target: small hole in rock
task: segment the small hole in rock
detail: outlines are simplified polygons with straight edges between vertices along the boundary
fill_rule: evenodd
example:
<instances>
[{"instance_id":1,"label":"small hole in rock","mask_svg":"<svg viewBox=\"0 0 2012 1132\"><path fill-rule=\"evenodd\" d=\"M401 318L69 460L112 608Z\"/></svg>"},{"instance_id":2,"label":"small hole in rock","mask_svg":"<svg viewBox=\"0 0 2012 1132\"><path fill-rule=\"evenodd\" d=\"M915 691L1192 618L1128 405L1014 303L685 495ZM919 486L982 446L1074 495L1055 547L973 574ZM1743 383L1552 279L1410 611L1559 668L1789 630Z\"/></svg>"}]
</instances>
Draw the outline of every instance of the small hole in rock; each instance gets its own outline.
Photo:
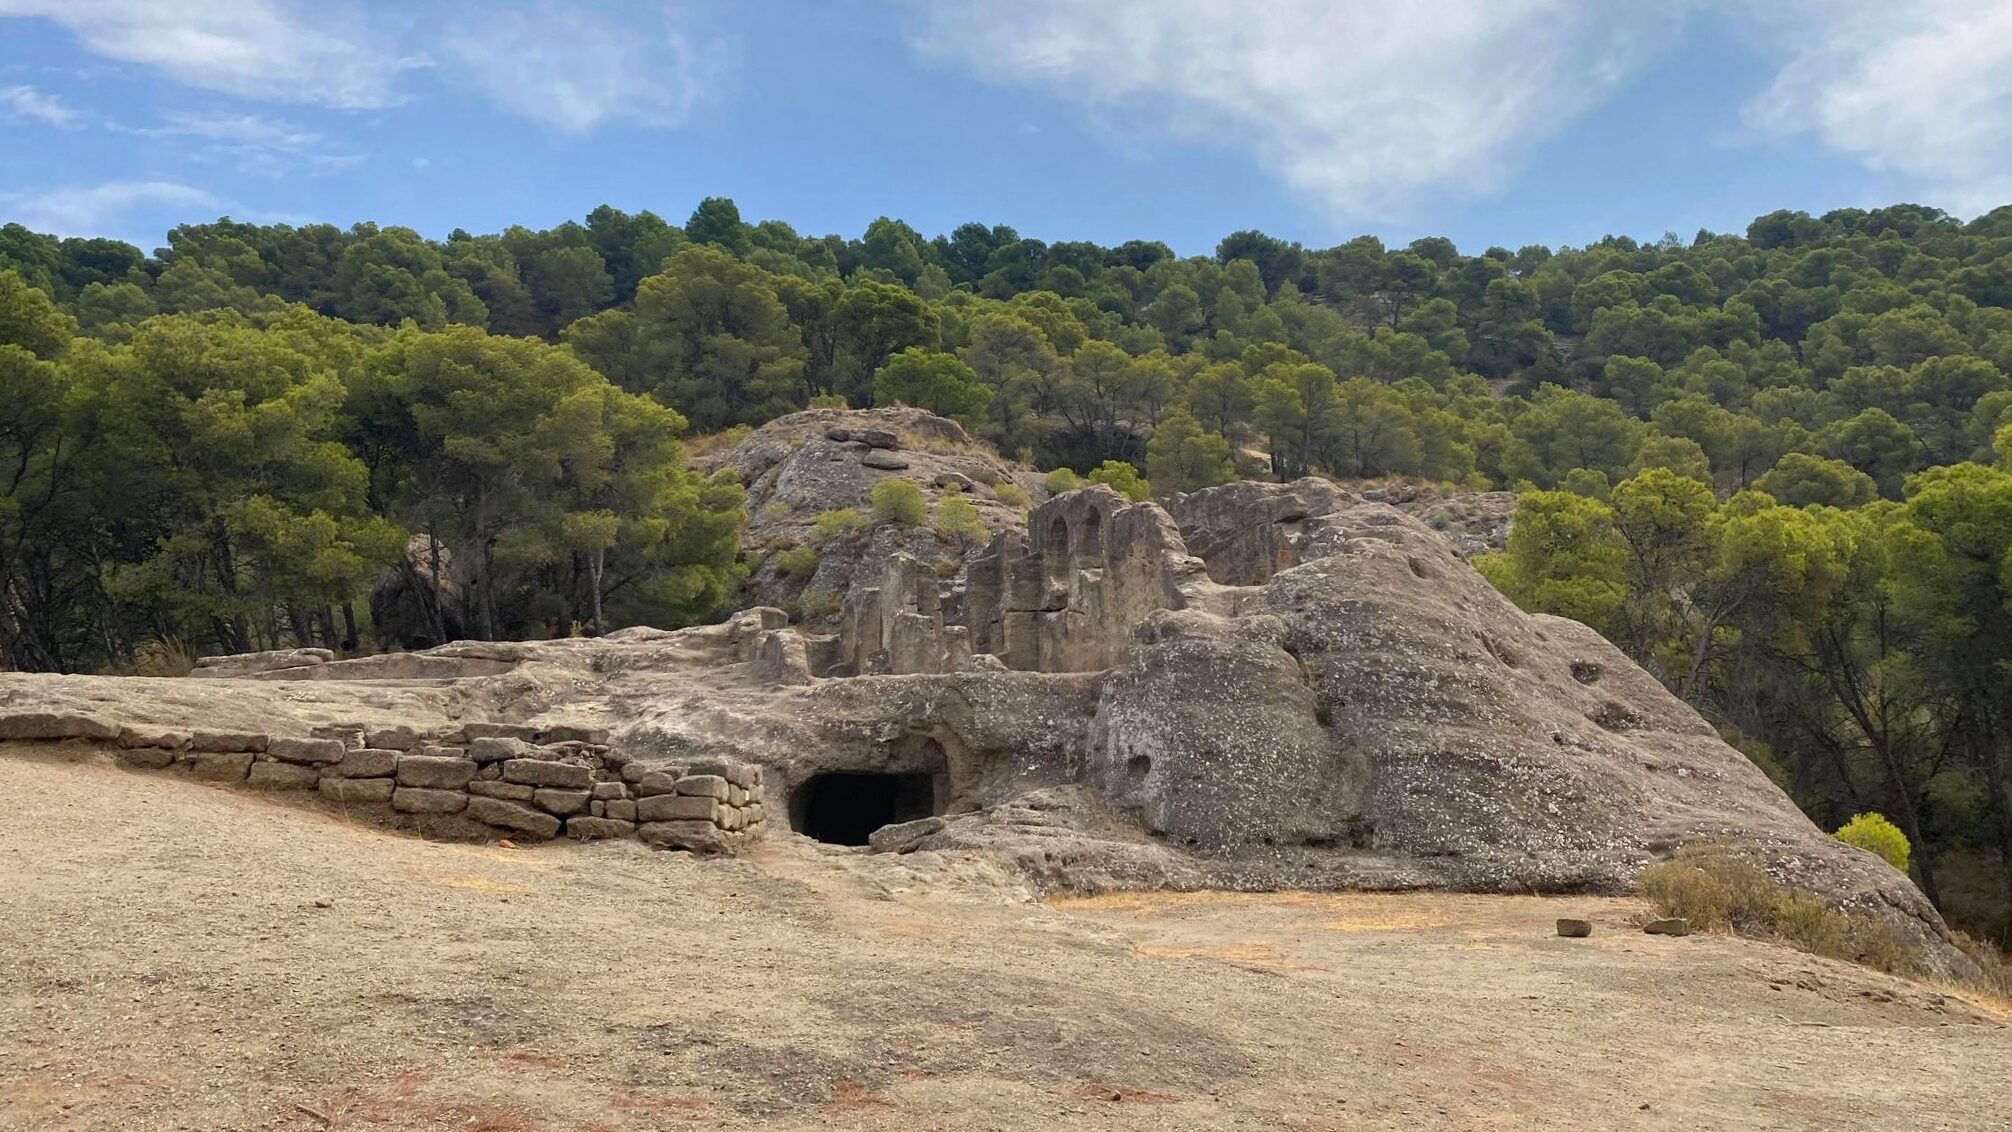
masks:
<instances>
[{"instance_id":1,"label":"small hole in rock","mask_svg":"<svg viewBox=\"0 0 2012 1132\"><path fill-rule=\"evenodd\" d=\"M1601 666L1590 662L1579 661L1572 664L1570 669L1573 679L1582 684L1590 685L1597 682L1604 671Z\"/></svg>"},{"instance_id":2,"label":"small hole in rock","mask_svg":"<svg viewBox=\"0 0 2012 1132\"><path fill-rule=\"evenodd\" d=\"M1131 784L1136 785L1143 783L1150 773L1152 766L1152 760L1146 755L1135 755L1128 759L1126 765L1127 776Z\"/></svg>"}]
</instances>

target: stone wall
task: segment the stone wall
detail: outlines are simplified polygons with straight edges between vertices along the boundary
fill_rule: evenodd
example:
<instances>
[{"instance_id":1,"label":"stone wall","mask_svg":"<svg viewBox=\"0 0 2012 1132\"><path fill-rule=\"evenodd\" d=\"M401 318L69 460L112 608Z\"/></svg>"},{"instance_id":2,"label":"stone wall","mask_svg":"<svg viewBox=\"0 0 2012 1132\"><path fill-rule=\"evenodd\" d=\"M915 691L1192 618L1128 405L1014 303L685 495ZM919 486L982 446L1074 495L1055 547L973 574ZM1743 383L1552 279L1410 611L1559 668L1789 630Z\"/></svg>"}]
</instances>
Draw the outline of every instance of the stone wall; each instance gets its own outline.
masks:
<instances>
[{"instance_id":1,"label":"stone wall","mask_svg":"<svg viewBox=\"0 0 2012 1132\"><path fill-rule=\"evenodd\" d=\"M118 761L129 769L175 773L194 780L284 795L306 795L398 825L447 836L544 840L562 836L579 840L636 837L657 847L730 853L765 833L765 786L762 768L731 760L703 760L684 766L644 766L611 750L605 730L476 722L429 730L355 723L318 726L306 737L116 725L88 715L41 714L0 715L0 740L52 743L81 741L114 748Z\"/></svg>"}]
</instances>

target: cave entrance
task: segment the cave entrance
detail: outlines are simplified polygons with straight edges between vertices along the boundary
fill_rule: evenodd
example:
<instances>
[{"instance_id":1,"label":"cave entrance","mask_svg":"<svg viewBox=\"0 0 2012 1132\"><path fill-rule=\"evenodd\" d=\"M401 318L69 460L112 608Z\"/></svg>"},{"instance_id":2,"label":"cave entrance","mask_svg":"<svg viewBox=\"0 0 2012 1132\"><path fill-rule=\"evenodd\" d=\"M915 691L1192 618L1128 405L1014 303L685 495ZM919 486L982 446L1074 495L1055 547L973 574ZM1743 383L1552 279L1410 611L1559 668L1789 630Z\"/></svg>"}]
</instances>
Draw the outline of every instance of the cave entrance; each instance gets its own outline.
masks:
<instances>
[{"instance_id":1,"label":"cave entrance","mask_svg":"<svg viewBox=\"0 0 2012 1132\"><path fill-rule=\"evenodd\" d=\"M870 834L885 825L914 820L940 813L939 775L927 773L825 773L812 776L792 792L792 825L797 831L824 843L853 846L866 846Z\"/></svg>"}]
</instances>

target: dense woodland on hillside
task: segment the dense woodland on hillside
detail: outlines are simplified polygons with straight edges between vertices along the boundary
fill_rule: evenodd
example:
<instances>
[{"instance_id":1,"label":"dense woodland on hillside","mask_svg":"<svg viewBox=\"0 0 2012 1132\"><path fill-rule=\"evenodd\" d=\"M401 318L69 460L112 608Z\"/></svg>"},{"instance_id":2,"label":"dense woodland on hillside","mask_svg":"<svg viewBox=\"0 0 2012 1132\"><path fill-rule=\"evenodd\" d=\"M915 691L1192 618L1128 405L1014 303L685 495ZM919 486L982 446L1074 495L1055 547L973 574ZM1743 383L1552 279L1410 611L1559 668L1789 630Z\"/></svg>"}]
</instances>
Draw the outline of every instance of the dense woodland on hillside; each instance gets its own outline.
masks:
<instances>
[{"instance_id":1,"label":"dense woodland on hillside","mask_svg":"<svg viewBox=\"0 0 2012 1132\"><path fill-rule=\"evenodd\" d=\"M759 422L812 403L909 403L958 417L1007 451L1046 466L1133 465L1162 494L1249 475L1399 476L1526 491L1508 549L1481 566L1517 602L1592 623L1696 705L1830 826L1862 808L1886 811L1908 832L1923 888L2002 933L2012 829L2012 207L1965 222L1921 206L1762 216L1743 233L1463 253L1441 238L1390 249L1369 236L1320 251L1242 231L1207 257L1181 258L1159 243L1046 243L975 223L934 239L883 218L857 239L806 236L712 198L680 225L600 207L581 224L432 241L402 228L217 224L178 227L152 256L124 243L0 233L0 664L38 671L123 668L168 641L202 651L368 641L367 596L385 571L427 571L403 553L415 533L456 562L458 583L434 602L442 637L547 635L709 617L735 585L740 488L687 470L680 438Z\"/></svg>"}]
</instances>

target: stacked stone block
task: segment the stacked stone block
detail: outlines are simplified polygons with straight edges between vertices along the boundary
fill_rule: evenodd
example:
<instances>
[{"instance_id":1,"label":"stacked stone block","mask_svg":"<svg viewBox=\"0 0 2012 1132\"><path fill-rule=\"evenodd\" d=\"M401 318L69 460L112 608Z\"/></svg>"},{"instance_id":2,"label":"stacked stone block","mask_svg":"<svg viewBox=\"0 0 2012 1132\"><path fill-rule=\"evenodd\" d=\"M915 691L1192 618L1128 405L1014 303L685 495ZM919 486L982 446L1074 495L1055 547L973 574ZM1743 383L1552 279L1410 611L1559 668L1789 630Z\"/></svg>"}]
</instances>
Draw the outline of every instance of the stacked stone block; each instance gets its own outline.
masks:
<instances>
[{"instance_id":1,"label":"stacked stone block","mask_svg":"<svg viewBox=\"0 0 2012 1132\"><path fill-rule=\"evenodd\" d=\"M624 768L621 776L634 797L607 803L611 811L637 823L638 836L652 845L713 852L728 850L765 832L765 781L761 767L730 760L703 760L684 767L648 767L634 762Z\"/></svg>"},{"instance_id":2,"label":"stacked stone block","mask_svg":"<svg viewBox=\"0 0 2012 1132\"><path fill-rule=\"evenodd\" d=\"M0 740L83 740L116 745L119 762L132 769L174 771L199 780L281 794L311 792L341 806L379 809L414 820L453 819L522 841L565 837L581 840L638 837L651 845L711 853L732 852L765 832L764 783L761 768L732 760L709 760L682 767L648 767L610 750L608 733L600 729L477 722L430 730L348 723L316 725L306 737L113 725L91 716L41 713L0 715Z\"/></svg>"}]
</instances>

